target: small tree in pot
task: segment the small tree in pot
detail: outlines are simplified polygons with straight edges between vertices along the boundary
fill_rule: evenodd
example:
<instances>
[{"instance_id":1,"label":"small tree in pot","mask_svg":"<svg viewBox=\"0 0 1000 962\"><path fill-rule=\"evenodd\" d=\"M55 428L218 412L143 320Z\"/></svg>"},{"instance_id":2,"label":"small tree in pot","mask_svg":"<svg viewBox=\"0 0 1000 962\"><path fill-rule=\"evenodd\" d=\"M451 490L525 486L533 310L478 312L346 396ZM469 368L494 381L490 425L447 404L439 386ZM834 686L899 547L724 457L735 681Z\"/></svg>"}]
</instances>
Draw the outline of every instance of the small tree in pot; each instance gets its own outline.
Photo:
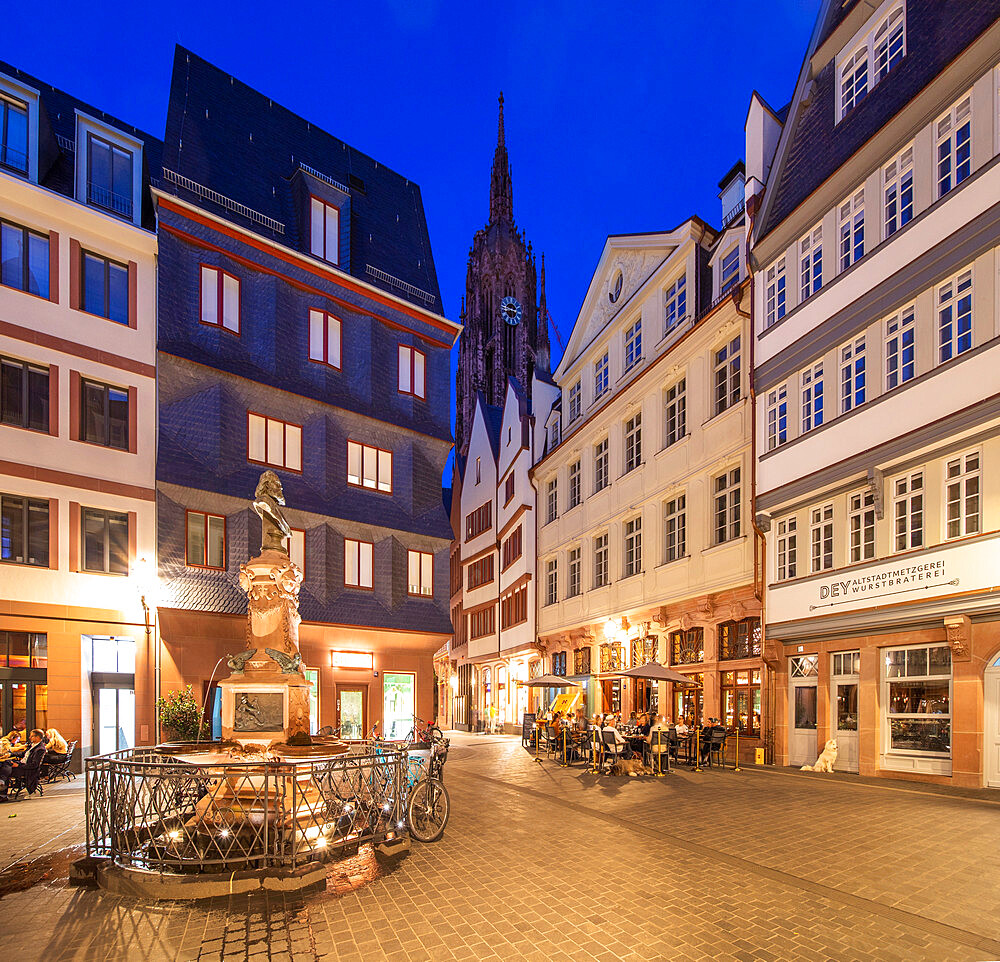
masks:
<instances>
[{"instance_id":1,"label":"small tree in pot","mask_svg":"<svg viewBox=\"0 0 1000 962\"><path fill-rule=\"evenodd\" d=\"M157 704L161 729L166 740L192 742L198 739L199 722L201 722L201 735L203 739L212 737L209 721L201 721L202 711L193 694L192 686L188 685L185 689L171 691L164 697L159 698Z\"/></svg>"}]
</instances>

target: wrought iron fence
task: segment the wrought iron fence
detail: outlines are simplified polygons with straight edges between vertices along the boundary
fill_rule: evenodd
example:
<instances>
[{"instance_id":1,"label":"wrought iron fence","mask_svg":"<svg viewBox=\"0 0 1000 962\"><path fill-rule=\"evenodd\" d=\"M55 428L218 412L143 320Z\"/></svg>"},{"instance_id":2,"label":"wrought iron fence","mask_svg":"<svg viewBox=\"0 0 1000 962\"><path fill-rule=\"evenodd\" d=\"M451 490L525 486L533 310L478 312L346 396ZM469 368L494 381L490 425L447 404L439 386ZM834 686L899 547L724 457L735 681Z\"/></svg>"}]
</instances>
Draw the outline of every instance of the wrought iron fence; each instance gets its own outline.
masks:
<instances>
[{"instance_id":1,"label":"wrought iron fence","mask_svg":"<svg viewBox=\"0 0 1000 962\"><path fill-rule=\"evenodd\" d=\"M405 831L405 800L407 769L406 754L385 745L378 751L353 751L330 759L293 761L189 761L166 755L148 747L92 757L86 761L87 854L111 858L119 866L174 873L217 872L252 868L293 867L333 858L363 842L388 840Z\"/></svg>"}]
</instances>

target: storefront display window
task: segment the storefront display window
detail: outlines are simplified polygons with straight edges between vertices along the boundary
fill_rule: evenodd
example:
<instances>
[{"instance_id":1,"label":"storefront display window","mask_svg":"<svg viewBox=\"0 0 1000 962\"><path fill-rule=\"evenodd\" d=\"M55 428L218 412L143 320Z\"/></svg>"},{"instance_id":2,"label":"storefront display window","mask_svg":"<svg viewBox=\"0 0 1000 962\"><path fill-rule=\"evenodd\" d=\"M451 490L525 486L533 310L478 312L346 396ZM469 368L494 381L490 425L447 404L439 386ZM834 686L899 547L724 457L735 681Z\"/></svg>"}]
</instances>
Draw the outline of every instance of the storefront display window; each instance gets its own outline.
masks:
<instances>
[{"instance_id":1,"label":"storefront display window","mask_svg":"<svg viewBox=\"0 0 1000 962\"><path fill-rule=\"evenodd\" d=\"M415 714L415 676L411 673L394 673L386 672L383 676L383 721L384 737L389 739L404 738L413 727Z\"/></svg>"},{"instance_id":2,"label":"storefront display window","mask_svg":"<svg viewBox=\"0 0 1000 962\"><path fill-rule=\"evenodd\" d=\"M737 671L721 672L721 683L723 720L726 727L732 729L738 724L741 734L754 735L759 734L760 726L761 698L760 669L749 669Z\"/></svg>"},{"instance_id":3,"label":"storefront display window","mask_svg":"<svg viewBox=\"0 0 1000 962\"><path fill-rule=\"evenodd\" d=\"M890 649L885 652L884 667L884 701L888 735L888 751L895 752L951 756L951 692L952 678L951 649L946 645Z\"/></svg>"},{"instance_id":4,"label":"storefront display window","mask_svg":"<svg viewBox=\"0 0 1000 962\"><path fill-rule=\"evenodd\" d=\"M703 692L702 687L681 689L675 687L674 694L674 713L673 722L683 721L690 726L703 718L702 710L703 706L702 696ZM688 675L692 681L702 686L704 677L702 673Z\"/></svg>"}]
</instances>

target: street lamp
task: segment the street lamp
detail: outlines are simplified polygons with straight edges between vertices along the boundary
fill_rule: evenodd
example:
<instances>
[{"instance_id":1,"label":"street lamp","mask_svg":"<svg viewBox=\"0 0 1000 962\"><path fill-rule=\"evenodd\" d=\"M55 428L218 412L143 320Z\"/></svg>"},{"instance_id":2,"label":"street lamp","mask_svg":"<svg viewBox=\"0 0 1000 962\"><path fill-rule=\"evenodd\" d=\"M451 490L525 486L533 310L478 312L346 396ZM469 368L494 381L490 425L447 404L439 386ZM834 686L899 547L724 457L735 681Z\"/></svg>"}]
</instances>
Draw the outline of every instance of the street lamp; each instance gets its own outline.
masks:
<instances>
[{"instance_id":1,"label":"street lamp","mask_svg":"<svg viewBox=\"0 0 1000 962\"><path fill-rule=\"evenodd\" d=\"M154 655L154 732L156 744L160 742L160 728L158 706L161 690L161 660L158 633L154 641L153 635L156 627L154 613L152 621L150 616L151 608L155 611L157 603L158 579L154 564L143 556L135 564L134 582L144 614L147 658L151 647Z\"/></svg>"}]
</instances>

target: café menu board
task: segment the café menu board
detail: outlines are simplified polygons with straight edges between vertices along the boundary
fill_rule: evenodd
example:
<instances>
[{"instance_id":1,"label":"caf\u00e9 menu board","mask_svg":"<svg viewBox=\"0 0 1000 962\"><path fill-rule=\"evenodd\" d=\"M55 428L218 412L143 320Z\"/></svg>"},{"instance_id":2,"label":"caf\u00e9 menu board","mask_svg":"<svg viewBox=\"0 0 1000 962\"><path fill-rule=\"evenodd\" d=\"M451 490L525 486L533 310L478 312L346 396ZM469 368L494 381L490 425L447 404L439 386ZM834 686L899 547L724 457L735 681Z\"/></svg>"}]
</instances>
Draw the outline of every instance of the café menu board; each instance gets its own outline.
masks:
<instances>
[{"instance_id":1,"label":"caf\u00e9 menu board","mask_svg":"<svg viewBox=\"0 0 1000 962\"><path fill-rule=\"evenodd\" d=\"M536 713L524 712L522 722L522 744L528 744L532 741L534 725L536 720Z\"/></svg>"}]
</instances>

